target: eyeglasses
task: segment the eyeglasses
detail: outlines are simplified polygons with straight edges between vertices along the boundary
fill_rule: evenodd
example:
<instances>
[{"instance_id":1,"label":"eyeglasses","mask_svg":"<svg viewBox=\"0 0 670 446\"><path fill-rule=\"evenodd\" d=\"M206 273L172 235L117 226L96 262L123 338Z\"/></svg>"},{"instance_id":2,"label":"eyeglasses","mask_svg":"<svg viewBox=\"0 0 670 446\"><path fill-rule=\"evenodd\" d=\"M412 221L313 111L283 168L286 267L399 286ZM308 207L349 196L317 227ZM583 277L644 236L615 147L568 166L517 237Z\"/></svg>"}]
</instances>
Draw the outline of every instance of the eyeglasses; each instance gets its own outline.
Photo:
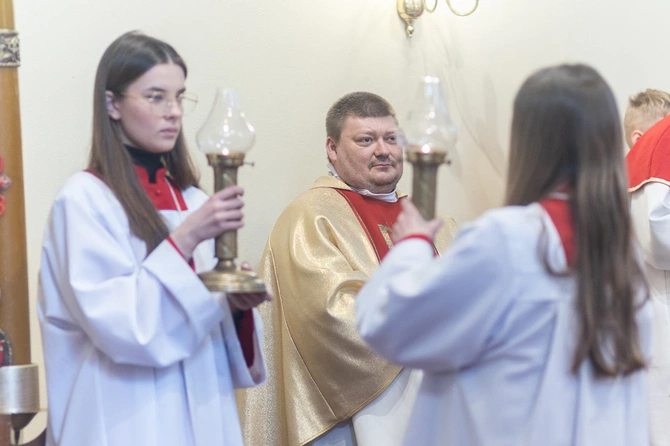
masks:
<instances>
[{"instance_id":1,"label":"eyeglasses","mask_svg":"<svg viewBox=\"0 0 670 446\"><path fill-rule=\"evenodd\" d=\"M195 94L185 92L178 95L172 100L168 100L166 93L159 91L152 91L150 95L135 95L127 93L123 93L123 96L131 97L147 101L153 113L157 116L164 116L171 110L173 105L176 103L183 115L187 115L195 109L198 102L197 96Z\"/></svg>"}]
</instances>

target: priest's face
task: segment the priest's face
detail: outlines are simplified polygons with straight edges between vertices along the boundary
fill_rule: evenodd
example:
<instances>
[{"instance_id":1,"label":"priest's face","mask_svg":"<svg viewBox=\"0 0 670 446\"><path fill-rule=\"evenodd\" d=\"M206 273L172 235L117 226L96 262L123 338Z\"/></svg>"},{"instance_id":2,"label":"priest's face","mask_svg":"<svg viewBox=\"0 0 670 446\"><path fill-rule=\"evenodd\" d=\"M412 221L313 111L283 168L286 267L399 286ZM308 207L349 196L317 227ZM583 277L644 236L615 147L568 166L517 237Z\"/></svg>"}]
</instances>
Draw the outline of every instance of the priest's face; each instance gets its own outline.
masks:
<instances>
[{"instance_id":1,"label":"priest's face","mask_svg":"<svg viewBox=\"0 0 670 446\"><path fill-rule=\"evenodd\" d=\"M398 142L399 131L395 119L391 116L379 118L361 118L349 116L344 124L338 143L329 137L326 143L327 152L330 160L341 179L350 186L359 189L366 189L374 193L387 193L393 191L402 174L403 168L402 148Z\"/></svg>"},{"instance_id":2,"label":"priest's face","mask_svg":"<svg viewBox=\"0 0 670 446\"><path fill-rule=\"evenodd\" d=\"M114 96L111 92L107 92L107 107L110 118L120 123L121 135L124 144L153 153L163 153L171 151L174 147L181 130L182 118L182 112L180 99L185 90L185 74L180 66L172 63L164 63L155 65L130 84L120 98Z\"/></svg>"}]
</instances>

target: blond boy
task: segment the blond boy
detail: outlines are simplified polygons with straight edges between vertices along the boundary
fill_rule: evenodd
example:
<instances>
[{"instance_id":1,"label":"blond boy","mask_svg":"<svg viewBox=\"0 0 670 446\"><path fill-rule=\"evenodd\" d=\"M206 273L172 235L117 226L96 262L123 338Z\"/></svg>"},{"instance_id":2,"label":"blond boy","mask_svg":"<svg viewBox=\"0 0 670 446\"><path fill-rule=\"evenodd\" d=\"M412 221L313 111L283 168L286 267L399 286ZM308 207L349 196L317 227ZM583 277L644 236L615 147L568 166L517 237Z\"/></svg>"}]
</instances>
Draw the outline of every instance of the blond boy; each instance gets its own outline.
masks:
<instances>
[{"instance_id":1,"label":"blond boy","mask_svg":"<svg viewBox=\"0 0 670 446\"><path fill-rule=\"evenodd\" d=\"M624 117L624 126L626 141L630 149L646 131L670 113L670 93L664 91L652 89L648 89L633 96L629 100L629 104Z\"/></svg>"},{"instance_id":2,"label":"blond boy","mask_svg":"<svg viewBox=\"0 0 670 446\"><path fill-rule=\"evenodd\" d=\"M630 98L624 121L626 142L631 149L626 157L629 175L632 217L637 238L643 251L654 310L654 355L649 368L649 406L650 436L652 445L670 445L670 306L668 302L670 298L670 115L670 93L649 89Z\"/></svg>"}]
</instances>

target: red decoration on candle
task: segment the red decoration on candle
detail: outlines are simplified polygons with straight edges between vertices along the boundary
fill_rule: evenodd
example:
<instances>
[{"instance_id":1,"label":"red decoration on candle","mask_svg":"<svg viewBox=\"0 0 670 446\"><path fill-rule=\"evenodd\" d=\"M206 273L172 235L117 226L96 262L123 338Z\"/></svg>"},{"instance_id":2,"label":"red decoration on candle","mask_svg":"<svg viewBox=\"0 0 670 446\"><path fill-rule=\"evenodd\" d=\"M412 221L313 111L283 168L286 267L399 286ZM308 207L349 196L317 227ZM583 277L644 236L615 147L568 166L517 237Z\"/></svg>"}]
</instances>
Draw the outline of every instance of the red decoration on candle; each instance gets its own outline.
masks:
<instances>
[{"instance_id":1,"label":"red decoration on candle","mask_svg":"<svg viewBox=\"0 0 670 446\"><path fill-rule=\"evenodd\" d=\"M11 345L8 338L6 333L0 329L0 367L10 365L12 365L12 354Z\"/></svg>"},{"instance_id":2,"label":"red decoration on candle","mask_svg":"<svg viewBox=\"0 0 670 446\"><path fill-rule=\"evenodd\" d=\"M4 160L1 154L0 157L0 191L8 189L11 185L11 180L8 176L3 174L4 168Z\"/></svg>"},{"instance_id":3,"label":"red decoration on candle","mask_svg":"<svg viewBox=\"0 0 670 446\"><path fill-rule=\"evenodd\" d=\"M11 180L8 176L3 174L4 168L4 160L1 154L0 156L0 191L8 189L11 185ZM4 214L6 209L5 202L6 204L6 199L4 195L0 194L0 217Z\"/></svg>"}]
</instances>

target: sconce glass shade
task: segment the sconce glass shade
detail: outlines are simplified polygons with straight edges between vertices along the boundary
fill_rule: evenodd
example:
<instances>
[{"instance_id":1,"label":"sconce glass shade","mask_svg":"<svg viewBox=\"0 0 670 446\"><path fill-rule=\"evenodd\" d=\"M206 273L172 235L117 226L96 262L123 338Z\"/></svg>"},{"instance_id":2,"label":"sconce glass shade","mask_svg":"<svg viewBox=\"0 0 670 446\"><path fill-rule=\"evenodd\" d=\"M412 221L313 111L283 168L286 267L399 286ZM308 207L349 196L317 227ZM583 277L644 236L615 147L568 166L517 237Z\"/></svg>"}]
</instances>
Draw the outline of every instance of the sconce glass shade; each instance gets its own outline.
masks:
<instances>
[{"instance_id":1,"label":"sconce glass shade","mask_svg":"<svg viewBox=\"0 0 670 446\"><path fill-rule=\"evenodd\" d=\"M232 153L247 153L253 145L255 140L255 130L246 117L240 105L237 93L232 89L217 88L215 100L211 110L207 118L196 135L196 142L201 151L208 154L228 155Z\"/></svg>"},{"instance_id":2,"label":"sconce glass shade","mask_svg":"<svg viewBox=\"0 0 670 446\"><path fill-rule=\"evenodd\" d=\"M430 76L425 76L420 83L418 91L404 127L404 136L407 150L425 153L441 152L446 153L453 148L457 138L457 131L450 117L439 78Z\"/></svg>"},{"instance_id":3,"label":"sconce glass shade","mask_svg":"<svg viewBox=\"0 0 670 446\"><path fill-rule=\"evenodd\" d=\"M414 28L413 23L426 11L429 13L433 13L437 8L438 0L434 0L433 7L429 8L426 3L426 0L397 0L397 9L399 17L406 23L406 33L409 38L413 36ZM473 14L478 7L479 0L474 0L474 5L469 11L461 12L453 7L451 3L454 0L446 0L447 5L453 14L460 17L464 17Z\"/></svg>"},{"instance_id":4,"label":"sconce glass shade","mask_svg":"<svg viewBox=\"0 0 670 446\"><path fill-rule=\"evenodd\" d=\"M397 10L400 17L406 24L406 32L408 37L412 37L414 30L413 22L421 16L425 8L424 0L397 0Z\"/></svg>"}]
</instances>

